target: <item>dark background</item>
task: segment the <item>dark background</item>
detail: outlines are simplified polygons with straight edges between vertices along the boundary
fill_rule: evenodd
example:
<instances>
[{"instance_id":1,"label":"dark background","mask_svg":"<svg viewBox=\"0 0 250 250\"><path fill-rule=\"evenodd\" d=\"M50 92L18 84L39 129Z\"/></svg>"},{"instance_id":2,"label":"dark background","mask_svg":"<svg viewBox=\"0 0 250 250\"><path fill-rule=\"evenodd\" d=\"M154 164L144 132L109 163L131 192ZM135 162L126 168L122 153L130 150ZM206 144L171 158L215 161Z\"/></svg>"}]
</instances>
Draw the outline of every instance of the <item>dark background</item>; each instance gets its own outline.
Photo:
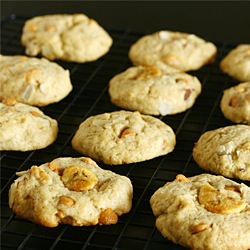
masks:
<instances>
[{"instance_id":1,"label":"dark background","mask_svg":"<svg viewBox=\"0 0 250 250\"><path fill-rule=\"evenodd\" d=\"M215 41L225 41L237 43L250 43L250 1L70 1L7 1L5 0L1 2L1 14L3 18L12 14L31 16L42 15L52 13L71 13L82 12L95 19L103 26L107 28L117 28L126 29L143 32L151 32L162 29L166 29L194 33L208 39Z\"/></svg>"}]
</instances>

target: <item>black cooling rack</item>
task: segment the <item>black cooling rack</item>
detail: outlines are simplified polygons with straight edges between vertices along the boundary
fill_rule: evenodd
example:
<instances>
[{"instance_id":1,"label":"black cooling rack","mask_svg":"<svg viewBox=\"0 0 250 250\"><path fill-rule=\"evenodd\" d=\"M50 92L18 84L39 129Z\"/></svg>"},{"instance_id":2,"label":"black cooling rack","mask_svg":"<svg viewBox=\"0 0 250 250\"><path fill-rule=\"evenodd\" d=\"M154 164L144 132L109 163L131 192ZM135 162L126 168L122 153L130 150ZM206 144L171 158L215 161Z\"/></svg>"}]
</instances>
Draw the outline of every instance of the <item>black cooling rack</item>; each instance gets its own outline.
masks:
<instances>
[{"instance_id":1,"label":"black cooling rack","mask_svg":"<svg viewBox=\"0 0 250 250\"><path fill-rule=\"evenodd\" d=\"M154 192L167 181L172 181L178 173L184 173L187 177L204 172L194 162L192 158L192 150L194 143L204 131L232 124L224 118L219 108L219 103L223 90L237 83L236 81L225 75L218 68L219 61L237 44L215 42L218 48L218 55L214 63L191 73L199 78L202 83L203 89L194 106L184 113L159 118L171 126L177 135L177 144L175 150L168 155L139 163L113 167L99 163L100 167L128 176L131 180L134 188L133 207L130 213L120 217L117 225L105 226L77 227L62 225L56 228L46 228L18 218L11 212L8 206L8 189L16 177L15 172L30 168L34 164L39 165L58 157L69 156L81 156L71 148L71 138L82 121L91 115L120 110L110 102L108 91L108 83L112 76L122 71L131 65L128 56L129 47L140 37L145 34L128 30L110 29L109 33L113 37L114 43L109 53L97 61L83 64L69 63L58 61L60 65L70 70L71 78L74 88L70 95L60 102L41 108L46 114L58 120L60 132L58 138L55 143L45 149L28 152L1 152L0 156L1 174L1 249L39 250L50 249L58 250L79 249L126 249L133 250L146 249L159 250L163 249L180 250L184 248L163 238L154 226L155 220L148 201ZM1 53L7 55L24 54L24 50L19 43L23 24L26 18L13 15L1 22Z\"/></svg>"}]
</instances>

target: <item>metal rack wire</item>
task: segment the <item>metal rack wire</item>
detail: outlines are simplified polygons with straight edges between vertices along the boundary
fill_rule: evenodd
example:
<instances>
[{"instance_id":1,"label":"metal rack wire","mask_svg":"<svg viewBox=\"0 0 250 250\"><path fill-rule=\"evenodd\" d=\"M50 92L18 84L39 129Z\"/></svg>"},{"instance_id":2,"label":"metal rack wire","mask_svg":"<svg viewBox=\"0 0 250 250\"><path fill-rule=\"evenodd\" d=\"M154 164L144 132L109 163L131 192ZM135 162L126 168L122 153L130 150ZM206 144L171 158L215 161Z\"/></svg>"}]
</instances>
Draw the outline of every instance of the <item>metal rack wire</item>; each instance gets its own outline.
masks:
<instances>
[{"instance_id":1,"label":"metal rack wire","mask_svg":"<svg viewBox=\"0 0 250 250\"><path fill-rule=\"evenodd\" d=\"M82 64L70 63L58 61L60 65L70 70L71 78L74 88L71 94L59 103L47 106L42 109L46 114L58 120L59 126L59 134L55 143L45 149L28 152L1 152L0 156L1 178L1 249L38 250L50 249L57 250L72 249L76 250L81 249L93 250L100 249L143 249L148 250L155 249L159 250L164 249L178 250L185 249L163 238L154 226L155 220L149 204L149 200L154 191L168 181L172 181L177 173L184 173L187 177L204 172L194 162L192 158L192 149L195 142L204 131L232 124L224 118L219 108L219 102L224 89L235 84L234 80L225 75L219 70L218 63L235 44L217 43L218 51L216 61L212 64L204 67L198 71L190 72L199 78L203 86L202 94L198 98L194 106L184 113L159 118L171 126L177 135L177 144L175 150L171 154L140 163L113 167L98 162L99 166L127 176L131 179L134 188L133 207L130 213L120 217L117 225L107 226L76 227L61 225L56 228L46 228L18 218L12 214L8 206L8 189L16 177L15 172L30 168L33 164L39 165L61 156L80 156L71 147L71 139L81 121L91 115L118 110L110 101L107 90L109 80L116 74L131 65L127 55L130 45L144 34L127 30L110 29L109 32L113 38L114 42L110 52L102 58L94 62ZM19 43L23 24L26 18L13 15L2 21L1 48L1 54L24 54L24 50Z\"/></svg>"}]
</instances>

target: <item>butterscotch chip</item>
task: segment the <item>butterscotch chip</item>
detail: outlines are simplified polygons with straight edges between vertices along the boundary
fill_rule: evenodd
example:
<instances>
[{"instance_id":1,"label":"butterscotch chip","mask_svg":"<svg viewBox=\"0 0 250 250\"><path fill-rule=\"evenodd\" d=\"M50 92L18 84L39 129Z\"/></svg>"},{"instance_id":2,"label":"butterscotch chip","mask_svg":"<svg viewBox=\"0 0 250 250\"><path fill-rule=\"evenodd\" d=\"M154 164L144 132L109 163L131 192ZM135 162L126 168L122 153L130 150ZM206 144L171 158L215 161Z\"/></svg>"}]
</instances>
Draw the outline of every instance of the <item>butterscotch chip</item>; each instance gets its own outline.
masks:
<instances>
[{"instance_id":1,"label":"butterscotch chip","mask_svg":"<svg viewBox=\"0 0 250 250\"><path fill-rule=\"evenodd\" d=\"M224 90L220 105L222 113L223 113L226 118L236 123L241 123L250 124L250 80L249 82L245 82Z\"/></svg>"},{"instance_id":2,"label":"butterscotch chip","mask_svg":"<svg viewBox=\"0 0 250 250\"><path fill-rule=\"evenodd\" d=\"M10 106L0 102L0 151L4 150L23 151L27 151L45 148L56 140L58 132L58 128L57 121L47 116L39 109L35 107L28 105L20 103L16 103Z\"/></svg>"},{"instance_id":3,"label":"butterscotch chip","mask_svg":"<svg viewBox=\"0 0 250 250\"><path fill-rule=\"evenodd\" d=\"M103 225L107 225L116 224L118 220L118 216L116 214L111 208L106 208L108 209L103 210L100 215L99 220L99 224Z\"/></svg>"},{"instance_id":4,"label":"butterscotch chip","mask_svg":"<svg viewBox=\"0 0 250 250\"><path fill-rule=\"evenodd\" d=\"M223 72L240 81L250 81L250 44L239 44L238 46L234 48L221 60L220 64L220 68L221 68Z\"/></svg>"},{"instance_id":5,"label":"butterscotch chip","mask_svg":"<svg viewBox=\"0 0 250 250\"><path fill-rule=\"evenodd\" d=\"M247 203L239 199L237 192L235 196L229 196L228 193L219 191L214 187L209 184L205 184L207 185L201 186L201 187L198 194L198 199L201 205L206 209L211 212L221 214L228 214L238 212L242 212L240 211L244 210L247 205ZM229 189L225 187L225 190L231 190ZM235 191L234 189L231 191Z\"/></svg>"},{"instance_id":6,"label":"butterscotch chip","mask_svg":"<svg viewBox=\"0 0 250 250\"><path fill-rule=\"evenodd\" d=\"M217 52L216 46L213 43L205 41L205 40L193 34L189 34L185 33L162 30L142 37L132 45L129 51L129 57L134 65L145 65L149 66L153 65L156 66L162 70L167 72L182 71L196 70L200 68L213 60Z\"/></svg>"},{"instance_id":7,"label":"butterscotch chip","mask_svg":"<svg viewBox=\"0 0 250 250\"><path fill-rule=\"evenodd\" d=\"M67 188L73 191L78 191L76 192L82 191L86 191L91 189L95 186L98 181L96 175L89 170L85 168L83 168L79 166L70 166L66 168L65 168L61 177L64 184Z\"/></svg>"},{"instance_id":8,"label":"butterscotch chip","mask_svg":"<svg viewBox=\"0 0 250 250\"><path fill-rule=\"evenodd\" d=\"M9 206L13 212L20 217L42 225L48 227L56 227L61 223L76 226L86 226L100 224L108 225L117 223L119 216L130 211L132 204L132 200L133 190L131 182L128 178L110 171L101 169L93 160L84 157L78 158L58 158L48 163L38 166L32 166L28 171L23 171L11 186L9 192Z\"/></svg>"},{"instance_id":9,"label":"butterscotch chip","mask_svg":"<svg viewBox=\"0 0 250 250\"><path fill-rule=\"evenodd\" d=\"M69 71L64 69L59 65L53 62L51 62L43 58L41 59L32 57L28 57L24 60L24 56L6 56L0 55L0 99L8 105L12 105L16 102L20 102L36 106L43 106L60 101L70 93L72 89L72 85L70 80Z\"/></svg>"},{"instance_id":10,"label":"butterscotch chip","mask_svg":"<svg viewBox=\"0 0 250 250\"><path fill-rule=\"evenodd\" d=\"M109 83L109 93L112 103L122 108L135 111L138 111L145 114L154 115L169 115L183 112L192 107L196 99L201 92L201 84L197 77L184 73L167 73L162 71L156 67L148 66L135 66L129 68L113 77Z\"/></svg>"},{"instance_id":11,"label":"butterscotch chip","mask_svg":"<svg viewBox=\"0 0 250 250\"><path fill-rule=\"evenodd\" d=\"M187 177L182 174L178 174L176 177L176 180L180 182L185 182L189 181Z\"/></svg>"},{"instance_id":12,"label":"butterscotch chip","mask_svg":"<svg viewBox=\"0 0 250 250\"><path fill-rule=\"evenodd\" d=\"M51 15L39 16L31 18L25 22L21 38L22 45L24 45L26 54L32 56L42 55L50 60L58 59L75 62L86 62L96 60L108 52L112 44L112 39L106 31L94 20L89 18L83 14L53 14Z\"/></svg>"},{"instance_id":13,"label":"butterscotch chip","mask_svg":"<svg viewBox=\"0 0 250 250\"><path fill-rule=\"evenodd\" d=\"M168 182L157 190L155 192L150 199L150 204L153 212L156 218L156 226L163 236L174 242L190 249L211 250L219 250L223 249L238 250L245 250L249 249L250 243L250 189L247 185L238 183L224 177L207 174L203 174L187 178L189 181L178 181L178 177L173 182Z\"/></svg>"},{"instance_id":14,"label":"butterscotch chip","mask_svg":"<svg viewBox=\"0 0 250 250\"><path fill-rule=\"evenodd\" d=\"M193 149L193 158L201 168L216 174L220 174L224 176L232 178L236 178L244 180L250 180L250 125L232 125L226 127L220 128L206 132L200 136Z\"/></svg>"},{"instance_id":15,"label":"butterscotch chip","mask_svg":"<svg viewBox=\"0 0 250 250\"><path fill-rule=\"evenodd\" d=\"M115 165L133 163L148 160L158 156L164 155L172 151L175 146L175 134L171 128L160 120L154 117L146 115L142 115L138 112L122 111L115 111L117 112L105 113L90 117L81 123L72 140L72 145L75 150L96 160L101 161L107 164Z\"/></svg>"}]
</instances>

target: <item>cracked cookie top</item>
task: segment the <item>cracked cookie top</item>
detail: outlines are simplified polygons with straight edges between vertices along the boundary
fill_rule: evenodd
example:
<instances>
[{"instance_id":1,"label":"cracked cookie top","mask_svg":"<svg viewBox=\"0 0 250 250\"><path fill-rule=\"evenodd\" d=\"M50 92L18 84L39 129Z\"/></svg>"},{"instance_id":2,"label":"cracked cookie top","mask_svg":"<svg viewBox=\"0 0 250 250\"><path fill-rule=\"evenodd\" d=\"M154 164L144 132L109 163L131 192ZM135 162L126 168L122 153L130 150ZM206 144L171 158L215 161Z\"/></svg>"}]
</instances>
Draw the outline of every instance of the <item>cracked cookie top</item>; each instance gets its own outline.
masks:
<instances>
[{"instance_id":1,"label":"cracked cookie top","mask_svg":"<svg viewBox=\"0 0 250 250\"><path fill-rule=\"evenodd\" d=\"M21 40L22 44L26 47L25 53L32 56L41 55L51 60L59 59L62 60L82 63L83 62L92 61L96 60L108 52L112 44L112 39L106 31L94 20L89 18L83 14L57 14L53 15L37 16L26 21L24 25Z\"/></svg>"},{"instance_id":2,"label":"cracked cookie top","mask_svg":"<svg viewBox=\"0 0 250 250\"><path fill-rule=\"evenodd\" d=\"M163 236L176 243L192 249L207 250L219 250L223 249L240 250L244 250L249 249L250 243L250 188L244 184L240 184L226 178L209 174L203 174L187 178L183 175L179 173L174 181L167 183L154 192L150 200L151 207L156 219L156 226Z\"/></svg>"},{"instance_id":3,"label":"cracked cookie top","mask_svg":"<svg viewBox=\"0 0 250 250\"><path fill-rule=\"evenodd\" d=\"M101 169L94 161L86 157L77 158L63 157L41 165L42 166L33 166L28 170L17 173L18 177L11 186L9 192L9 205L13 212L20 217L48 227L56 227L61 223L76 226L86 226L99 224L104 225L117 224L119 216L130 211L132 204L133 189L130 179L110 171Z\"/></svg>"},{"instance_id":4,"label":"cracked cookie top","mask_svg":"<svg viewBox=\"0 0 250 250\"><path fill-rule=\"evenodd\" d=\"M100 114L95 116L91 116L81 123L72 140L72 144L73 148L81 153L85 154L96 160L101 161L107 164L115 165L133 163L148 160L158 156L166 154L174 150L175 144L175 135L172 129L166 124L157 118L147 115L143 115L138 112L122 111L115 111L115 112Z\"/></svg>"}]
</instances>

